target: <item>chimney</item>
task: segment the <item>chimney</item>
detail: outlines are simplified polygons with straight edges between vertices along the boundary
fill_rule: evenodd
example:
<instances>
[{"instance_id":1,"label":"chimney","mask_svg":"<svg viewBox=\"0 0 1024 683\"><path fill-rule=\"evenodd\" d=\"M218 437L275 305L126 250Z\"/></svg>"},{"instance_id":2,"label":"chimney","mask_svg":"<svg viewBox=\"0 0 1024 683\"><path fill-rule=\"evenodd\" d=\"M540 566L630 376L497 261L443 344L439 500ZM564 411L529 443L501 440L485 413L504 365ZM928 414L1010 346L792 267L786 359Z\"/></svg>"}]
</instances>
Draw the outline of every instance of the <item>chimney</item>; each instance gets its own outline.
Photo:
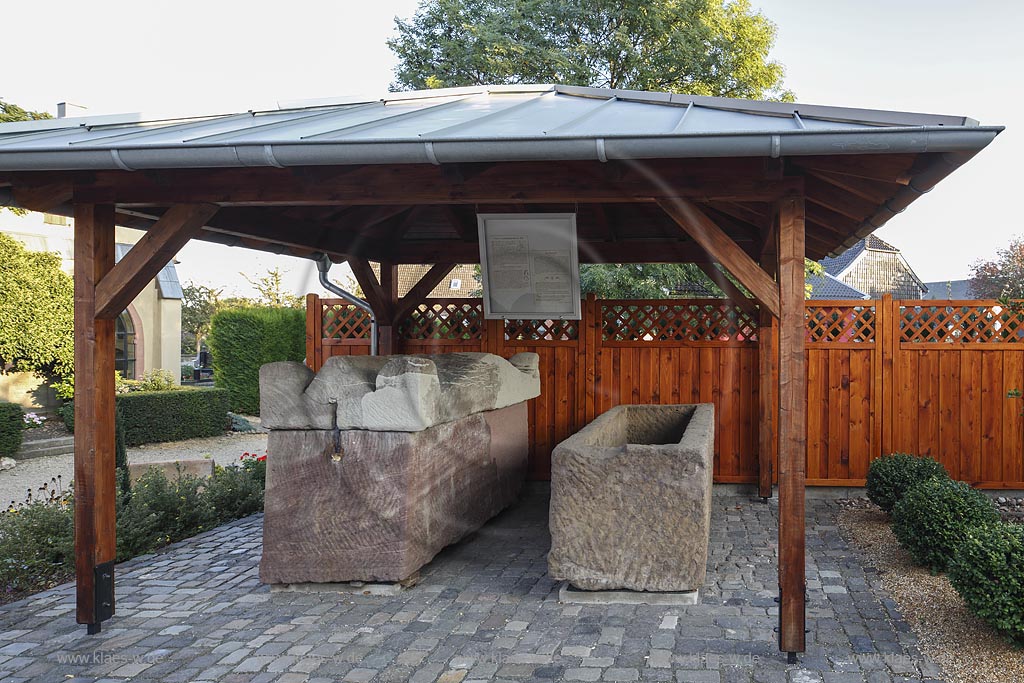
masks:
<instances>
[{"instance_id":1,"label":"chimney","mask_svg":"<svg viewBox=\"0 0 1024 683\"><path fill-rule=\"evenodd\" d=\"M59 119L66 118L70 116L83 115L87 112L87 107L67 102L61 102L57 104L57 118Z\"/></svg>"}]
</instances>

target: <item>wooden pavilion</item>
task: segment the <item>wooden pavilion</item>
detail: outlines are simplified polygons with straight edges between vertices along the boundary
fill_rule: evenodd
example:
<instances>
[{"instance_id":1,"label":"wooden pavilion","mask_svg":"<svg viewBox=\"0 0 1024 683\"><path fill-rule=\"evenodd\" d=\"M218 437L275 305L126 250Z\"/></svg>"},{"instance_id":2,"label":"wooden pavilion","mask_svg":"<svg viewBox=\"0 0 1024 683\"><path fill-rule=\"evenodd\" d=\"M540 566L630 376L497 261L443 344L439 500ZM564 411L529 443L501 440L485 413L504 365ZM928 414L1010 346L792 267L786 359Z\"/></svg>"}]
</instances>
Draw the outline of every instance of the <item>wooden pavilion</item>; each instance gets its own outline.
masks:
<instances>
[{"instance_id":1,"label":"wooden pavilion","mask_svg":"<svg viewBox=\"0 0 1024 683\"><path fill-rule=\"evenodd\" d=\"M772 466L778 447L779 520L780 649L793 655L805 649L804 508L806 429L803 259L836 255L883 224L986 146L1002 130L959 117L560 86L503 86L397 93L376 101L316 101L270 111L174 120L147 120L137 115L0 124L0 204L75 216L75 338L76 372L75 494L77 618L93 632L113 613L114 507L114 318L190 238L311 258L321 253L350 264L380 323L381 354L394 348L395 324L457 264L478 261L476 212L576 212L582 262L687 262L722 265L754 298L725 281L730 296L758 309L762 329L776 329L777 346L760 344L760 494L771 496ZM118 264L114 263L114 224L146 229L148 233ZM397 297L396 266L403 263L434 264L406 297ZM379 279L368 262L381 263Z\"/></svg>"}]
</instances>

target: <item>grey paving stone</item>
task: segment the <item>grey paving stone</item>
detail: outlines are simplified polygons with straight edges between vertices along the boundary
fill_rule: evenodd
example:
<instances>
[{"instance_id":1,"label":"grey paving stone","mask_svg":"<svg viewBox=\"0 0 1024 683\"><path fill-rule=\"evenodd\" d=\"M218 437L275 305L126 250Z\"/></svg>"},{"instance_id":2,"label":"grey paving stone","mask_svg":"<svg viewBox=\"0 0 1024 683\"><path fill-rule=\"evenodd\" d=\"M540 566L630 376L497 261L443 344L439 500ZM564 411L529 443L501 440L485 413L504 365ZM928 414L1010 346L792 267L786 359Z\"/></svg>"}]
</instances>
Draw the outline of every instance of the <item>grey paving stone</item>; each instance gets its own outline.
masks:
<instances>
[{"instance_id":1,"label":"grey paving stone","mask_svg":"<svg viewBox=\"0 0 1024 683\"><path fill-rule=\"evenodd\" d=\"M0 608L0 678L7 680L94 680L104 677L144 681L234 683L365 680L421 683L487 681L676 681L680 683L890 683L941 679L941 670L918 652L915 639L874 572L842 539L835 524L835 503L813 500L807 501L809 614L808 651L791 667L777 650L776 560L777 502L764 505L742 496L715 496L708 578L700 604L682 607L635 605L565 605L557 603L557 584L546 577L546 490L532 486L519 504L464 541L445 550L421 572L421 583L393 597L304 593L272 593L257 581L262 519L257 515L117 566L118 613L98 636L87 636L74 621L74 587L69 584Z\"/></svg>"}]
</instances>

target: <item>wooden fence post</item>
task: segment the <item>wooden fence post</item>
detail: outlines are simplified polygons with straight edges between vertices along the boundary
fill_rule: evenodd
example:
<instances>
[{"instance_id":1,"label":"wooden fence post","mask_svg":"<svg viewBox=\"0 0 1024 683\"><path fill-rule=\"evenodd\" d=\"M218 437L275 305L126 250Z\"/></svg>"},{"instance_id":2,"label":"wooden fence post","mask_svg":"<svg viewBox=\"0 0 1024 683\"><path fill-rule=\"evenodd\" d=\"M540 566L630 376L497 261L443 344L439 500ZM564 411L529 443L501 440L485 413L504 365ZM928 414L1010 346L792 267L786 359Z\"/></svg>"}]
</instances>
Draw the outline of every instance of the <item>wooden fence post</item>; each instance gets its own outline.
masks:
<instances>
[{"instance_id":1,"label":"wooden fence post","mask_svg":"<svg viewBox=\"0 0 1024 683\"><path fill-rule=\"evenodd\" d=\"M319 295L310 292L306 297L306 365L315 372L319 370L321 363L318 347L322 342L322 328L323 318Z\"/></svg>"},{"instance_id":2,"label":"wooden fence post","mask_svg":"<svg viewBox=\"0 0 1024 683\"><path fill-rule=\"evenodd\" d=\"M766 501L773 494L773 474L777 450L776 425L778 405L777 398L777 385L778 351L775 341L775 318L766 309L761 309L759 317L758 340L759 382L759 395L758 491L760 497Z\"/></svg>"},{"instance_id":3,"label":"wooden fence post","mask_svg":"<svg viewBox=\"0 0 1024 683\"><path fill-rule=\"evenodd\" d=\"M881 381L882 399L881 408L882 434L881 455L893 452L894 407L895 397L894 391L895 379L893 375L895 366L894 353L898 347L898 313L899 309L898 302L894 302L892 294L885 294L880 302L881 320L877 325L876 343L881 345Z\"/></svg>"}]
</instances>

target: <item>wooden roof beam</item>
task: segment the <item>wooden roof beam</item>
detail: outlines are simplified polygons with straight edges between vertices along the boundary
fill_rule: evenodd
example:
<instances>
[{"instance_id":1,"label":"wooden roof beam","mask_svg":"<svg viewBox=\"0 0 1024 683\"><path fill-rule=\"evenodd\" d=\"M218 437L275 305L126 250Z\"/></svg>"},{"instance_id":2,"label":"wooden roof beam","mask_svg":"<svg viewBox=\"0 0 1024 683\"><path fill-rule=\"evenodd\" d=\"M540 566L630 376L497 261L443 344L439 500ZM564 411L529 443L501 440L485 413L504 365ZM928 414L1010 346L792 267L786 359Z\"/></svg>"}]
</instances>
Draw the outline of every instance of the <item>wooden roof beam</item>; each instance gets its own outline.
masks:
<instances>
[{"instance_id":1,"label":"wooden roof beam","mask_svg":"<svg viewBox=\"0 0 1024 683\"><path fill-rule=\"evenodd\" d=\"M95 314L97 319L113 319L120 315L142 290L174 257L189 240L199 234L203 226L217 211L219 207L207 204L173 205L130 250L127 255L96 284L96 305Z\"/></svg>"},{"instance_id":2,"label":"wooden roof beam","mask_svg":"<svg viewBox=\"0 0 1024 683\"><path fill-rule=\"evenodd\" d=\"M775 315L779 315L779 291L773 279L717 225L693 203L684 199L659 200L659 204L672 219L688 234L716 261L720 263L748 289L760 303Z\"/></svg>"},{"instance_id":3,"label":"wooden roof beam","mask_svg":"<svg viewBox=\"0 0 1024 683\"><path fill-rule=\"evenodd\" d=\"M126 205L166 205L184 202L211 202L223 205L380 205L506 203L649 202L659 196L682 196L700 200L771 201L788 193L802 189L802 178L767 180L760 175L702 173L689 164L670 164L650 161L641 170L627 168L620 179L611 181L591 165L579 163L544 163L522 162L500 164L462 181L449 180L433 165L379 166L363 167L318 183L304 182L286 170L257 168L195 170L161 174L160 183L147 175L118 172L98 172L93 182L76 186L76 197L83 201L103 201Z\"/></svg>"}]
</instances>

